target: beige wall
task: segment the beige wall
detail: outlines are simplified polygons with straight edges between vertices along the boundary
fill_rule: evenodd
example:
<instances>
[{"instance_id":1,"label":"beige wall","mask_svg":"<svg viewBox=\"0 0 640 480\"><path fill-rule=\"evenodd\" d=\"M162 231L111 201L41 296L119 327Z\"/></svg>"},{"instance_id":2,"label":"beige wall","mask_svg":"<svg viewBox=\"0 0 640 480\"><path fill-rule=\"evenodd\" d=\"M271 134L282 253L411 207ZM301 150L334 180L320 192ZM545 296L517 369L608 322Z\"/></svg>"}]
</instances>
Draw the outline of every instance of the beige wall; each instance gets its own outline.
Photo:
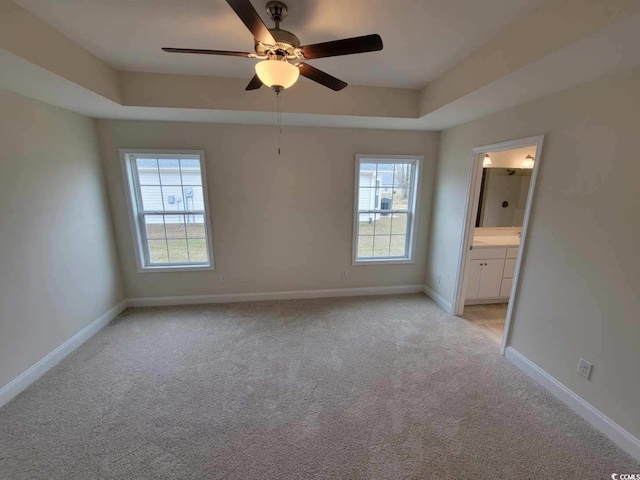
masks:
<instances>
[{"instance_id":1,"label":"beige wall","mask_svg":"<svg viewBox=\"0 0 640 480\"><path fill-rule=\"evenodd\" d=\"M510 344L518 351L636 436L640 438L640 368L640 255L637 248L640 235L640 189L638 185L640 177L640 68L585 85L445 131L442 135L426 282L428 286L448 300L452 301L463 217L471 147L546 133L522 272L520 293L516 300ZM594 363L591 381L584 380L576 372L579 356ZM437 283L439 273L443 281Z\"/></svg>"},{"instance_id":2,"label":"beige wall","mask_svg":"<svg viewBox=\"0 0 640 480\"><path fill-rule=\"evenodd\" d=\"M3 170L0 176L0 273L0 388L12 380L123 299L111 224L93 120L4 90L0 90L0 161Z\"/></svg>"},{"instance_id":3,"label":"beige wall","mask_svg":"<svg viewBox=\"0 0 640 480\"><path fill-rule=\"evenodd\" d=\"M285 128L282 140L282 156L277 155L277 128L270 126L236 126L192 123L114 121L98 121L98 127L115 225L125 289L129 297L261 292L293 290L422 284L424 279L431 194L437 150L438 133L319 128ZM118 148L161 148L205 149L216 270L201 272L137 273L118 152ZM416 263L407 265L351 266L355 157L356 153L395 154L420 154L425 156L417 233ZM227 273L228 281L225 285L218 280L221 273ZM349 269L349 278L340 278L343 268Z\"/></svg>"}]
</instances>

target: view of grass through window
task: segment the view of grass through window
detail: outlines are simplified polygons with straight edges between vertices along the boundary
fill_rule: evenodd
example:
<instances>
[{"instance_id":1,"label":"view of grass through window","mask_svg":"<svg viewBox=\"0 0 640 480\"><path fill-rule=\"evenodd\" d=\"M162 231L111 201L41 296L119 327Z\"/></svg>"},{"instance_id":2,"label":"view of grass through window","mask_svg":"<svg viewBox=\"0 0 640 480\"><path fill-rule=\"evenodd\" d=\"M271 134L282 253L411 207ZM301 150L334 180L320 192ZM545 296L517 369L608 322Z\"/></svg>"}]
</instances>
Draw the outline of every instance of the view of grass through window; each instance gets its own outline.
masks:
<instances>
[{"instance_id":1,"label":"view of grass through window","mask_svg":"<svg viewBox=\"0 0 640 480\"><path fill-rule=\"evenodd\" d=\"M195 262L207 262L208 258L204 224L184 224L169 223L165 224L146 224L150 261L153 263L165 263L176 262L180 263Z\"/></svg>"}]
</instances>

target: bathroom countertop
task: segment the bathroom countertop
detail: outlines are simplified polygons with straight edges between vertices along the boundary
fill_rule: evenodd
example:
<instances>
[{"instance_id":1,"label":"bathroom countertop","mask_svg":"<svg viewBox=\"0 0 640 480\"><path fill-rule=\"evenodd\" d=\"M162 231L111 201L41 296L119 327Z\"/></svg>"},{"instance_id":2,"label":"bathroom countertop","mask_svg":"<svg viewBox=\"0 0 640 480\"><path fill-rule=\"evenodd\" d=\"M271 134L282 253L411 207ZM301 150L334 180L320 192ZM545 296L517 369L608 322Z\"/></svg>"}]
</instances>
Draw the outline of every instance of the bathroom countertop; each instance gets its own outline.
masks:
<instances>
[{"instance_id":1,"label":"bathroom countertop","mask_svg":"<svg viewBox=\"0 0 640 480\"><path fill-rule=\"evenodd\" d=\"M502 236L498 235L496 236L475 236L473 240L472 244L474 248L491 247L519 247L520 243L520 236Z\"/></svg>"}]
</instances>

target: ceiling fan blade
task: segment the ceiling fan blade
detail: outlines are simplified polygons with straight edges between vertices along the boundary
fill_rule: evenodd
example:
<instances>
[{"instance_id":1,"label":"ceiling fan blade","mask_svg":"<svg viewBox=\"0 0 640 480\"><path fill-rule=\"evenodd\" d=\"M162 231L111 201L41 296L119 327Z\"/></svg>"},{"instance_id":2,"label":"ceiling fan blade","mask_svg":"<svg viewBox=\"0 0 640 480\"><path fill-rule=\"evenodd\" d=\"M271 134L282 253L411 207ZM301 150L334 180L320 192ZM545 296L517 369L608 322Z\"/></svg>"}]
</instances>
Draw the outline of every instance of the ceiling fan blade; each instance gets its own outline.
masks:
<instances>
[{"instance_id":1,"label":"ceiling fan blade","mask_svg":"<svg viewBox=\"0 0 640 480\"><path fill-rule=\"evenodd\" d=\"M212 55L234 56L239 57L252 58L256 55L246 52L227 51L221 50L193 49L176 48L162 48L163 51L173 53L203 54Z\"/></svg>"},{"instance_id":2,"label":"ceiling fan blade","mask_svg":"<svg viewBox=\"0 0 640 480\"><path fill-rule=\"evenodd\" d=\"M345 39L315 44L301 47L302 53L305 59L312 59L339 56L383 50L383 43L381 37L377 34L363 36Z\"/></svg>"},{"instance_id":3,"label":"ceiling fan blade","mask_svg":"<svg viewBox=\"0 0 640 480\"><path fill-rule=\"evenodd\" d=\"M245 90L249 91L250 90L255 90L260 88L263 84L262 82L257 75L254 75L254 76L249 83L245 89Z\"/></svg>"},{"instance_id":4,"label":"ceiling fan blade","mask_svg":"<svg viewBox=\"0 0 640 480\"><path fill-rule=\"evenodd\" d=\"M249 0L226 0L229 5L253 35L256 40L264 44L270 45L274 45L277 43L271 33L258 14L252 5Z\"/></svg>"},{"instance_id":5,"label":"ceiling fan blade","mask_svg":"<svg viewBox=\"0 0 640 480\"><path fill-rule=\"evenodd\" d=\"M301 75L314 81L335 91L343 90L348 84L312 66L305 63L299 63L298 65Z\"/></svg>"}]
</instances>

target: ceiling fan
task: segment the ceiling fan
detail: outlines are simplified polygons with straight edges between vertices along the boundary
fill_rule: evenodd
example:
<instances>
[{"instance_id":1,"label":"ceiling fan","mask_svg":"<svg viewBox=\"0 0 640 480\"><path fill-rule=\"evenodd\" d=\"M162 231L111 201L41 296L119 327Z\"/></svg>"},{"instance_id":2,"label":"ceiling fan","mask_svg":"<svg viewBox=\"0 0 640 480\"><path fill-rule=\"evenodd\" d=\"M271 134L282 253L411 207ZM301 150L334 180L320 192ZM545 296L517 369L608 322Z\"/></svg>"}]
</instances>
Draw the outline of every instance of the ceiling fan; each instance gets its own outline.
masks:
<instances>
[{"instance_id":1,"label":"ceiling fan","mask_svg":"<svg viewBox=\"0 0 640 480\"><path fill-rule=\"evenodd\" d=\"M254 53L233 51L175 48L163 48L164 52L233 56L248 58L255 58L263 60L255 65L256 73L244 90L257 90L264 84L279 93L283 90L292 86L301 75L336 91L346 88L346 83L300 60L307 60L383 50L382 38L375 34L303 46L296 35L286 30L280 29L280 23L287 17L288 9L283 2L275 0L269 1L266 6L267 12L275 24L275 28L267 28L249 0L226 0L227 2L253 35L255 40Z\"/></svg>"}]
</instances>

